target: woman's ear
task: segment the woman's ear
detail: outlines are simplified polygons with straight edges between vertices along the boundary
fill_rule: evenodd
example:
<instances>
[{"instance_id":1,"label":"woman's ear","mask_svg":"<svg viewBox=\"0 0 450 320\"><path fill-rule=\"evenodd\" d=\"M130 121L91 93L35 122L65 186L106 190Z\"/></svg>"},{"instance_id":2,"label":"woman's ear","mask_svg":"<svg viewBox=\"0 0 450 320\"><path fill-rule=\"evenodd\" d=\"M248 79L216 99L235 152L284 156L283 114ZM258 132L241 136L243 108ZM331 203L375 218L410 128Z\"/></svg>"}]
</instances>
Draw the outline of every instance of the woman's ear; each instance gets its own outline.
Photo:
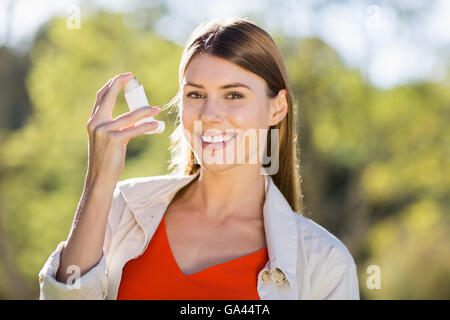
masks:
<instances>
[{"instance_id":1,"label":"woman's ear","mask_svg":"<svg viewBox=\"0 0 450 320\"><path fill-rule=\"evenodd\" d=\"M281 89L278 93L278 95L270 100L270 108L269 121L268 126L272 126L276 125L283 120L287 113L288 109L287 93L286 89Z\"/></svg>"}]
</instances>

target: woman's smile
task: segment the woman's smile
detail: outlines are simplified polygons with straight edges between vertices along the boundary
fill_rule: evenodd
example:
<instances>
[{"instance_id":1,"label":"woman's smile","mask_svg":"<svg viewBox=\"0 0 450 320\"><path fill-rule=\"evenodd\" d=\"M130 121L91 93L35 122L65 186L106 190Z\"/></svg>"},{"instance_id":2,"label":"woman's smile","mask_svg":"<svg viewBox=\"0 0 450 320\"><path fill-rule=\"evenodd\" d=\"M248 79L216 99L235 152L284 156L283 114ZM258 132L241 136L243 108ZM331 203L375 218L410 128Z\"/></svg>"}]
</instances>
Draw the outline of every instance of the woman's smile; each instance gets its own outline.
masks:
<instances>
[{"instance_id":1,"label":"woman's smile","mask_svg":"<svg viewBox=\"0 0 450 320\"><path fill-rule=\"evenodd\" d=\"M202 143L202 149L213 150L219 150L224 148L229 144L234 141L234 139L237 135L237 133L235 133L231 135L205 135L199 134L198 136Z\"/></svg>"}]
</instances>

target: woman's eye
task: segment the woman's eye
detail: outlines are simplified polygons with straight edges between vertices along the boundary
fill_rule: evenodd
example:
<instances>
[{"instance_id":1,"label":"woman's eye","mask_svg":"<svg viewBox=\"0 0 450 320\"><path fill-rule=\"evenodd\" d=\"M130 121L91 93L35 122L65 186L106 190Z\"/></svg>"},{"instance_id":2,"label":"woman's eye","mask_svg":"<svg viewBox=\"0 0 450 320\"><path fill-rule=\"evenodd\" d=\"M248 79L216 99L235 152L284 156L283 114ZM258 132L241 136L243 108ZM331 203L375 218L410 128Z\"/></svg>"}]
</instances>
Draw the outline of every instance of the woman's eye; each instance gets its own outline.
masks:
<instances>
[{"instance_id":1,"label":"woman's eye","mask_svg":"<svg viewBox=\"0 0 450 320\"><path fill-rule=\"evenodd\" d=\"M197 92L191 92L186 95L186 96L194 99L199 99L199 98L201 95Z\"/></svg>"},{"instance_id":2,"label":"woman's eye","mask_svg":"<svg viewBox=\"0 0 450 320\"><path fill-rule=\"evenodd\" d=\"M229 99L234 100L235 100L243 98L243 97L240 93L236 92L232 92L228 94L227 97L232 97Z\"/></svg>"}]
</instances>

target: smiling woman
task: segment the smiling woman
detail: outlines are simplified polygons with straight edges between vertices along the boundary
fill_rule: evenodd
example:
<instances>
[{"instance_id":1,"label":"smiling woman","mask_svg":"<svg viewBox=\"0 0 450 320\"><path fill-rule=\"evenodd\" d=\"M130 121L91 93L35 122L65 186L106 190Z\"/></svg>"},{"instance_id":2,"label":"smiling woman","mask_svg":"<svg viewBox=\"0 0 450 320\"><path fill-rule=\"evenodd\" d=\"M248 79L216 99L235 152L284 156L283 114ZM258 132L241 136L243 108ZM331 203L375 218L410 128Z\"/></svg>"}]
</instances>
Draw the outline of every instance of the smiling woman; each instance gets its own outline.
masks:
<instances>
[{"instance_id":1,"label":"smiling woman","mask_svg":"<svg viewBox=\"0 0 450 320\"><path fill-rule=\"evenodd\" d=\"M190 99L209 99L211 104L219 104L210 100L220 93L230 102L220 104L223 109L228 106L245 105L246 109L236 110L234 115L228 117L250 119L257 115L264 115L266 123L250 124L245 129L267 127L266 145L261 146L270 159L272 129L278 130L279 140L275 142L279 147L279 170L271 176L295 212L302 213L303 209L299 163L299 146L296 134L296 113L285 64L281 53L272 38L266 31L245 19L215 20L203 23L189 36L179 67L180 91L168 105L176 105L181 109L180 116L191 116L192 106L199 106L206 102L195 102ZM169 167L175 173L193 174L199 170L201 163L197 162L191 144L186 143L183 124L180 117L178 127L172 135L172 161ZM265 112L269 111L266 105L273 104L275 116L270 123ZM277 103L275 98L284 99L283 103ZM269 167L275 164L270 162L262 165ZM197 120L201 120L197 113ZM217 85L213 90L212 85Z\"/></svg>"},{"instance_id":2,"label":"smiling woman","mask_svg":"<svg viewBox=\"0 0 450 320\"><path fill-rule=\"evenodd\" d=\"M178 112L178 125L171 137L173 156L171 174L154 177L141 177L120 181L116 185L88 176L88 186L82 208L77 214L68 241L60 243L40 273L41 298L124 299L251 299L359 299L358 282L353 258L344 244L322 227L302 215L302 202L294 105L286 68L281 54L271 36L261 28L245 19L234 19L229 21L215 20L202 23L189 38L182 57L179 70L179 91L167 106L175 105ZM97 95L99 100L104 94L107 104L96 103L91 128L98 112L110 115L115 100L108 88L115 93L133 77L129 73L113 78ZM144 108L133 118L124 116L103 126L102 131L107 127L121 127L119 121L131 122L156 113L152 108ZM110 149L103 146L106 134L100 135L98 148L118 152L123 161L123 143L114 131ZM78 288L64 283L68 277L67 267L78 265L81 276ZM234 150L246 161L209 161L202 155L207 154L215 160L221 160ZM270 163L248 161L254 154L270 156ZM118 162L113 172L120 172L124 162ZM133 134L143 133L144 127L136 126ZM258 143L246 145L247 138ZM108 159L100 164L109 165Z\"/></svg>"}]
</instances>

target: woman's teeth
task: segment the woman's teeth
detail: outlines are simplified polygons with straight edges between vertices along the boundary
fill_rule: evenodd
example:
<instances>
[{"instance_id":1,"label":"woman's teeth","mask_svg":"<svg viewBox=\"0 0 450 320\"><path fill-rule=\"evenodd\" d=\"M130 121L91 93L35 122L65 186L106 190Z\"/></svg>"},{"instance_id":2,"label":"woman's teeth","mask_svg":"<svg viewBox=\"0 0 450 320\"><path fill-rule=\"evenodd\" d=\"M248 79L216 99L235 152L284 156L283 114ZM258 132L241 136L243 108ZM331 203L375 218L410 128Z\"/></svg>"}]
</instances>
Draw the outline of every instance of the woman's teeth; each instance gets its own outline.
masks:
<instances>
[{"instance_id":1,"label":"woman's teeth","mask_svg":"<svg viewBox=\"0 0 450 320\"><path fill-rule=\"evenodd\" d=\"M211 143L225 142L230 140L235 136L203 136L202 134L202 139L204 142Z\"/></svg>"}]
</instances>

